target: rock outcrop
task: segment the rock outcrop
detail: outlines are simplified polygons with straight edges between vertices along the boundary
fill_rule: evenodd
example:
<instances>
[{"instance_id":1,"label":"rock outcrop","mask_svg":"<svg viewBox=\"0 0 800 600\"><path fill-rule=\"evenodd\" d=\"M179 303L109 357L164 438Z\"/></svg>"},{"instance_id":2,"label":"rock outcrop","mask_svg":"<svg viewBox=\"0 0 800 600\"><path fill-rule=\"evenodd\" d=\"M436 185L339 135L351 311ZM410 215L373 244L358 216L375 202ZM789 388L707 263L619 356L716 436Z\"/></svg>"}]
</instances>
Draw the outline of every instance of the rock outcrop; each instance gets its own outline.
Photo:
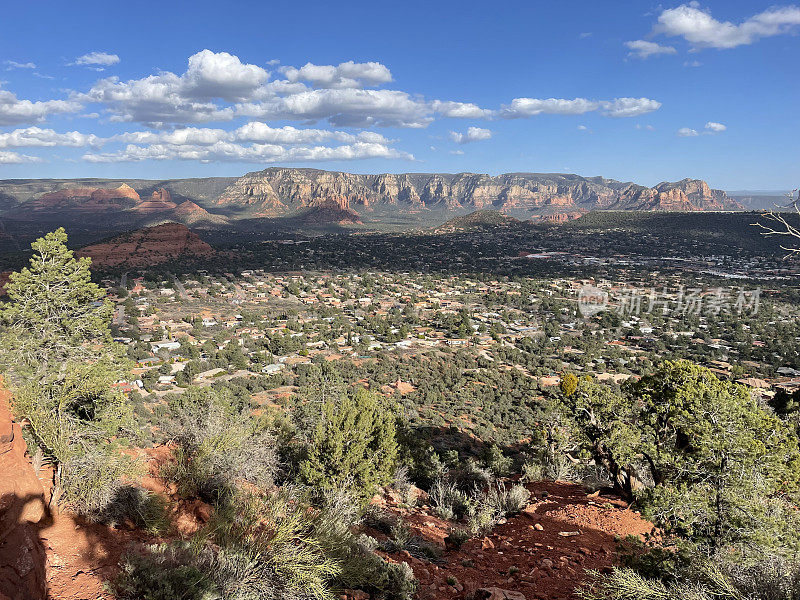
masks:
<instances>
[{"instance_id":1,"label":"rock outcrop","mask_svg":"<svg viewBox=\"0 0 800 600\"><path fill-rule=\"evenodd\" d=\"M149 198L138 203L131 209L135 212L145 214L154 214L174 210L178 205L172 199L170 194L165 188L160 188L152 192Z\"/></svg>"},{"instance_id":2,"label":"rock outcrop","mask_svg":"<svg viewBox=\"0 0 800 600\"><path fill-rule=\"evenodd\" d=\"M43 488L26 454L27 449L19 424L13 420L9 404L9 392L0 388L0 600L45 600L47 593L46 566L46 551L38 535L39 525L48 515Z\"/></svg>"},{"instance_id":3,"label":"rock outcrop","mask_svg":"<svg viewBox=\"0 0 800 600\"><path fill-rule=\"evenodd\" d=\"M163 187L159 187L143 198L130 186L124 183L115 188L67 188L46 193L15 207L7 216L12 219L28 221L44 221L49 220L67 223L78 221L82 223L97 222L106 225L147 225L167 220L181 222L185 224L212 223L227 223L225 216L212 214L191 200L176 202L169 191Z\"/></svg>"},{"instance_id":4,"label":"rock outcrop","mask_svg":"<svg viewBox=\"0 0 800 600\"><path fill-rule=\"evenodd\" d=\"M192 225L200 223L206 223L223 224L228 223L228 219L222 215L212 214L191 200L186 200L175 207L171 214L174 219L188 225Z\"/></svg>"},{"instance_id":5,"label":"rock outcrop","mask_svg":"<svg viewBox=\"0 0 800 600\"><path fill-rule=\"evenodd\" d=\"M92 216L128 210L139 204L141 200L138 193L127 184L123 184L114 189L96 188L71 188L46 193L35 199L25 203L11 212L10 217L21 220L34 220L50 215L56 217L66 212Z\"/></svg>"},{"instance_id":6,"label":"rock outcrop","mask_svg":"<svg viewBox=\"0 0 800 600\"><path fill-rule=\"evenodd\" d=\"M468 173L452 174L396 174L363 175L307 169L270 168L243 176L225 189L216 201L217 205L259 216L279 216L287 212L335 201L343 209L361 207L366 210L379 205L395 206L399 209L439 208L449 210L494 208L499 209L555 210L568 213L562 209L675 210L741 210L741 206L719 190L712 190L704 181L689 179L674 183L665 182L653 188L597 177L586 178L567 174L512 173L495 176Z\"/></svg>"},{"instance_id":7,"label":"rock outcrop","mask_svg":"<svg viewBox=\"0 0 800 600\"><path fill-rule=\"evenodd\" d=\"M75 252L79 256L89 256L94 267L140 267L159 264L178 259L189 259L212 256L214 252L213 248L185 226L177 223L167 223L157 226L138 230L118 236L104 242L85 247Z\"/></svg>"}]
</instances>

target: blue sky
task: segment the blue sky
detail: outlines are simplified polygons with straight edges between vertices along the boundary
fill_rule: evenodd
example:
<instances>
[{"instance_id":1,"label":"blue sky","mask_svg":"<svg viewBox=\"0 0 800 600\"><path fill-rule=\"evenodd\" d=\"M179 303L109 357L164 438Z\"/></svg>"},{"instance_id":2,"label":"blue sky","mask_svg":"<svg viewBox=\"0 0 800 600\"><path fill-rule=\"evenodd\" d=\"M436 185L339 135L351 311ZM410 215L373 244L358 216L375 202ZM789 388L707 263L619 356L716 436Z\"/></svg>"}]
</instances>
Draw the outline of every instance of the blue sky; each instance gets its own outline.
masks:
<instances>
[{"instance_id":1,"label":"blue sky","mask_svg":"<svg viewBox=\"0 0 800 600\"><path fill-rule=\"evenodd\" d=\"M800 180L800 36L800 5L734 0L700 3L598 2L345 2L260 3L232 2L14 2L4 6L0 46L0 177L113 177L168 178L241 174L271 166L303 166L359 172L575 172L649 184L697 176L722 189L789 189Z\"/></svg>"}]
</instances>

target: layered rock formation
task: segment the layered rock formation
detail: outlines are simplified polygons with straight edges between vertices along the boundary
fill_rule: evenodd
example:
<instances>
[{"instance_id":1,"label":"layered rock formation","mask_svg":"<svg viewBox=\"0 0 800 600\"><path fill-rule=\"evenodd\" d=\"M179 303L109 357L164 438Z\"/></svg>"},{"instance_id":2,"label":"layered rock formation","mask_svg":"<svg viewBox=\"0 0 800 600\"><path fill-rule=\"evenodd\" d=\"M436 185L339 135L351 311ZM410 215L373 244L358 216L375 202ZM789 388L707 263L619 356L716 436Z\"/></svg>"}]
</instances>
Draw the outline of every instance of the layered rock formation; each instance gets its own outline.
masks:
<instances>
[{"instance_id":1,"label":"layered rock formation","mask_svg":"<svg viewBox=\"0 0 800 600\"><path fill-rule=\"evenodd\" d=\"M300 226L306 213L338 222L329 207L333 206L350 215L339 214L346 221L369 221L374 223L403 214L411 220L424 211L438 212L437 221L445 221L448 212L459 213L487 209L500 210L520 218L581 213L592 210L661 210L676 211L743 210L742 206L721 191L712 189L703 181L694 179L661 183L653 188L599 177L583 177L571 174L509 173L500 175L423 173L365 175L318 170L275 167L247 174L237 179L216 178L160 181L130 180L134 185L106 179L106 187L90 187L105 180L0 180L0 217L19 220L102 226L107 229L129 229L173 221L195 226L229 225L237 220L257 217L288 218ZM309 212L319 207L327 207L322 211Z\"/></svg>"},{"instance_id":2,"label":"layered rock formation","mask_svg":"<svg viewBox=\"0 0 800 600\"><path fill-rule=\"evenodd\" d=\"M138 203L132 209L134 212L145 214L151 214L175 210L177 205L172 199L170 194L165 188L160 188L152 192L149 198Z\"/></svg>"},{"instance_id":3,"label":"layered rock formation","mask_svg":"<svg viewBox=\"0 0 800 600\"><path fill-rule=\"evenodd\" d=\"M12 212L10 216L15 219L32 220L48 214L57 215L66 212L79 213L87 215L95 215L128 210L136 206L141 200L138 193L127 184L123 184L114 189L94 188L80 188L64 189L44 194L37 198L26 203Z\"/></svg>"},{"instance_id":4,"label":"layered rock formation","mask_svg":"<svg viewBox=\"0 0 800 600\"><path fill-rule=\"evenodd\" d=\"M561 174L510 173L497 176L482 174L401 174L362 175L306 169L269 168L263 171L247 174L225 189L215 203L226 208L240 210L256 216L279 216L289 211L335 202L343 209L369 209L379 205L395 206L400 209L438 208L448 210L494 208L499 209L556 210L561 212L565 209L674 210L741 210L741 206L721 191L711 189L704 181L688 179L674 183L664 182L653 188L598 177L586 178L575 175Z\"/></svg>"},{"instance_id":5,"label":"layered rock formation","mask_svg":"<svg viewBox=\"0 0 800 600\"><path fill-rule=\"evenodd\" d=\"M67 223L78 220L83 223L95 221L110 224L150 224L165 220L178 221L188 224L195 224L203 222L214 223L224 223L228 221L223 215L214 215L189 199L177 203L166 188L160 187L154 190L150 195L143 197L132 187L124 183L115 188L93 188L89 187L67 188L45 193L16 207L5 215L12 219L28 221L49 220Z\"/></svg>"},{"instance_id":6,"label":"layered rock formation","mask_svg":"<svg viewBox=\"0 0 800 600\"><path fill-rule=\"evenodd\" d=\"M143 229L117 236L107 241L82 248L75 253L79 256L89 256L94 267L140 267L154 265L177 259L188 259L212 256L214 252L210 245L205 242L183 225L176 223L168 223Z\"/></svg>"},{"instance_id":7,"label":"layered rock formation","mask_svg":"<svg viewBox=\"0 0 800 600\"><path fill-rule=\"evenodd\" d=\"M297 223L303 225L346 225L363 224L359 214L348 208L343 208L341 204L335 200L320 204L309 209L294 219Z\"/></svg>"}]
</instances>

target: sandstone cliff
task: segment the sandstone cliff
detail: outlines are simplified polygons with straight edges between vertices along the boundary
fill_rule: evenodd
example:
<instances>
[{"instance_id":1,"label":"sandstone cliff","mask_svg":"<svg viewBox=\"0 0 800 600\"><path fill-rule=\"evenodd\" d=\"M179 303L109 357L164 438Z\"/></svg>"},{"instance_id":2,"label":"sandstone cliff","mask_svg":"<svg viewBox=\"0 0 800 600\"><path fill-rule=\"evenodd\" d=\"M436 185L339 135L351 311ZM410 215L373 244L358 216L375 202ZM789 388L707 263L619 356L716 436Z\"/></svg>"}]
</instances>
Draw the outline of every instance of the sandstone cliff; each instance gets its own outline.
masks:
<instances>
[{"instance_id":1,"label":"sandstone cliff","mask_svg":"<svg viewBox=\"0 0 800 600\"><path fill-rule=\"evenodd\" d=\"M146 225L161 221L178 221L186 224L209 223L224 223L228 221L225 216L212 214L191 200L175 201L169 190L161 186L142 198L133 187L124 183L114 188L98 188L88 187L66 188L48 192L26 202L20 204L5 215L11 219L27 221L57 221L63 223L78 221L82 223L101 222L105 225L117 224Z\"/></svg>"},{"instance_id":2,"label":"sandstone cliff","mask_svg":"<svg viewBox=\"0 0 800 600\"><path fill-rule=\"evenodd\" d=\"M448 210L493 208L507 210L560 211L564 209L671 210L741 210L741 206L719 190L712 190L704 181L689 179L674 183L665 182L653 188L597 177L588 178L566 174L511 173L495 176L468 173L452 174L400 174L360 175L311 169L271 168L243 176L225 189L214 204L258 216L280 216L290 211L334 202L344 209L368 210L379 205L393 206L398 210L417 210L421 208L438 208Z\"/></svg>"}]
</instances>

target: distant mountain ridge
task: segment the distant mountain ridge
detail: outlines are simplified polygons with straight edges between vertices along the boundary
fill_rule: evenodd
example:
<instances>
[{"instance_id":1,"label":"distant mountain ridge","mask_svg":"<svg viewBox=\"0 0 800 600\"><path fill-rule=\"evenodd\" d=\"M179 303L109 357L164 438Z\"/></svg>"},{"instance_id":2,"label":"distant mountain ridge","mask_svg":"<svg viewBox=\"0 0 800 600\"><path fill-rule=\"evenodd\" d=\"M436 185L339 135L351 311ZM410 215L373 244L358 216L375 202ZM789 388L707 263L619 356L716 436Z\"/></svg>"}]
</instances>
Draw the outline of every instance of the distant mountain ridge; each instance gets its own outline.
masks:
<instances>
[{"instance_id":1,"label":"distant mountain ridge","mask_svg":"<svg viewBox=\"0 0 800 600\"><path fill-rule=\"evenodd\" d=\"M232 225L239 219L289 219L301 227L305 222L340 224L377 222L398 214L429 221L428 212L436 212L439 223L456 214L486 209L498 210L522 218L556 216L596 210L694 211L739 210L745 208L721 190L711 189L704 181L695 179L661 183L652 188L602 177L586 177L570 174L536 173L510 173L498 175L467 173L417 173L368 175L303 168L273 167L239 177L162 180L0 180L0 218L22 221L81 223L100 222L117 226L142 227L170 221L209 228Z\"/></svg>"},{"instance_id":2,"label":"distant mountain ridge","mask_svg":"<svg viewBox=\"0 0 800 600\"><path fill-rule=\"evenodd\" d=\"M408 210L436 209L453 210L494 208L504 210L520 209L533 211L581 208L587 210L605 209L624 210L741 210L742 206L720 190L712 190L703 180L687 179L677 182L663 182L653 188L599 177L585 177L567 174L509 173L496 176L469 173L449 174L427 174L419 173L364 175L308 169L270 168L243 176L227 187L216 201L217 205L235 209L259 216L276 216L288 211L332 201L338 202L343 209L367 210L379 206L390 206Z\"/></svg>"}]
</instances>

